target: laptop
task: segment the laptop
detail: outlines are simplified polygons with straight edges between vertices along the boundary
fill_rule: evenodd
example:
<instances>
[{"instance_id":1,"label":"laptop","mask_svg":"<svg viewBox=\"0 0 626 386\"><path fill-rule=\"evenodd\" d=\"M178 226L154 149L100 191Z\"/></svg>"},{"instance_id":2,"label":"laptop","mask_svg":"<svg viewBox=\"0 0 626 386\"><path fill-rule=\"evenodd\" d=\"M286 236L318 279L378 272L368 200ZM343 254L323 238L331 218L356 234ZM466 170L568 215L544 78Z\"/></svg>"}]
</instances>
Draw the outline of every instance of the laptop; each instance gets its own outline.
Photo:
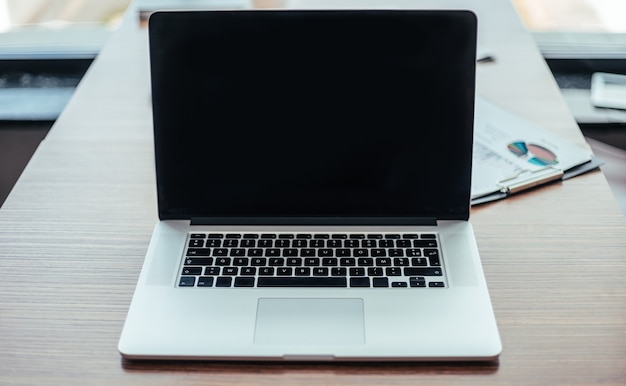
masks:
<instances>
[{"instance_id":1,"label":"laptop","mask_svg":"<svg viewBox=\"0 0 626 386\"><path fill-rule=\"evenodd\" d=\"M468 11L322 10L162 11L151 16L149 27L156 176L159 215L119 342L119 352L128 359L159 359L293 361L491 360L499 356L501 344L469 216L475 83L476 17Z\"/></svg>"}]
</instances>

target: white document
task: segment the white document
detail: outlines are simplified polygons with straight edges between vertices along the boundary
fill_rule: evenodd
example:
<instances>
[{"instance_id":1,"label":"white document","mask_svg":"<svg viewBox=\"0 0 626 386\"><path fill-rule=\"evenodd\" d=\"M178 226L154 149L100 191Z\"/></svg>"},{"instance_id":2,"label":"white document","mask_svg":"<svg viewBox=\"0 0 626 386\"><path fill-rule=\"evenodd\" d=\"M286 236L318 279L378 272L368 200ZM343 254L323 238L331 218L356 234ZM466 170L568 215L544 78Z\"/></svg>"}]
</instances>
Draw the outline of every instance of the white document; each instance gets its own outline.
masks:
<instances>
[{"instance_id":1,"label":"white document","mask_svg":"<svg viewBox=\"0 0 626 386\"><path fill-rule=\"evenodd\" d=\"M478 96L476 100L476 108L471 199L498 192L510 194L563 177L564 171L585 163L592 159L591 152L580 148L544 130L519 116L505 110Z\"/></svg>"}]
</instances>

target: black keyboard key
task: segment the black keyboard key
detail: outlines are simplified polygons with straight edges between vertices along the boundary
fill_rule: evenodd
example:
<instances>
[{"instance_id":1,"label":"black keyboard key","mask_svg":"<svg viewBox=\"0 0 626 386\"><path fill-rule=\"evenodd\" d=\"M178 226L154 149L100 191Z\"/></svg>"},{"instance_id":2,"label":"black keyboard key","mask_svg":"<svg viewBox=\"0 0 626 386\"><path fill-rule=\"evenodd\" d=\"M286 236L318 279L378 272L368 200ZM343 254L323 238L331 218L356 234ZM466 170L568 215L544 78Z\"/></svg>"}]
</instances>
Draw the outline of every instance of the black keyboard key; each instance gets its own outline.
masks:
<instances>
[{"instance_id":1,"label":"black keyboard key","mask_svg":"<svg viewBox=\"0 0 626 386\"><path fill-rule=\"evenodd\" d=\"M233 277L218 277L215 285L217 287L231 287Z\"/></svg>"},{"instance_id":2,"label":"black keyboard key","mask_svg":"<svg viewBox=\"0 0 626 386\"><path fill-rule=\"evenodd\" d=\"M387 252L386 249L381 248L371 249L371 256L374 257L385 257L387 256Z\"/></svg>"},{"instance_id":3,"label":"black keyboard key","mask_svg":"<svg viewBox=\"0 0 626 386\"><path fill-rule=\"evenodd\" d=\"M385 237L385 239L399 239L400 237L400 235L398 234L386 234Z\"/></svg>"},{"instance_id":4,"label":"black keyboard key","mask_svg":"<svg viewBox=\"0 0 626 386\"><path fill-rule=\"evenodd\" d=\"M366 248L374 248L378 245L377 244L376 240L368 239L364 240L362 240L361 245L361 247Z\"/></svg>"},{"instance_id":5,"label":"black keyboard key","mask_svg":"<svg viewBox=\"0 0 626 386\"><path fill-rule=\"evenodd\" d=\"M314 239L328 239L331 237L327 234L315 234L314 237Z\"/></svg>"},{"instance_id":6,"label":"black keyboard key","mask_svg":"<svg viewBox=\"0 0 626 386\"><path fill-rule=\"evenodd\" d=\"M304 260L305 266L319 266L320 264L320 259L318 258L307 258L305 259Z\"/></svg>"},{"instance_id":7,"label":"black keyboard key","mask_svg":"<svg viewBox=\"0 0 626 386\"><path fill-rule=\"evenodd\" d=\"M392 261L391 258L377 258L376 261L376 265L379 266L391 266Z\"/></svg>"},{"instance_id":8,"label":"black keyboard key","mask_svg":"<svg viewBox=\"0 0 626 386\"><path fill-rule=\"evenodd\" d=\"M426 258L412 258L411 261L411 265L414 266L427 266L428 264Z\"/></svg>"},{"instance_id":9,"label":"black keyboard key","mask_svg":"<svg viewBox=\"0 0 626 386\"><path fill-rule=\"evenodd\" d=\"M432 288L441 288L445 287L445 284L442 282L429 282L428 286Z\"/></svg>"},{"instance_id":10,"label":"black keyboard key","mask_svg":"<svg viewBox=\"0 0 626 386\"><path fill-rule=\"evenodd\" d=\"M401 268L397 267L387 267L385 270L387 276L401 276L402 274Z\"/></svg>"},{"instance_id":11,"label":"black keyboard key","mask_svg":"<svg viewBox=\"0 0 626 386\"><path fill-rule=\"evenodd\" d=\"M286 259L287 266L298 266L302 265L303 260L301 259L303 258L290 258Z\"/></svg>"},{"instance_id":12,"label":"black keyboard key","mask_svg":"<svg viewBox=\"0 0 626 386\"><path fill-rule=\"evenodd\" d=\"M353 250L353 255L356 257L362 258L363 257L368 257L369 255L369 250L360 248L358 248Z\"/></svg>"},{"instance_id":13,"label":"black keyboard key","mask_svg":"<svg viewBox=\"0 0 626 386\"><path fill-rule=\"evenodd\" d=\"M367 266L373 266L374 264L374 259L370 258L359 258L358 261L358 265L366 267Z\"/></svg>"},{"instance_id":14,"label":"black keyboard key","mask_svg":"<svg viewBox=\"0 0 626 386\"><path fill-rule=\"evenodd\" d=\"M393 240L379 240L378 246L381 248L389 248L394 247L394 243Z\"/></svg>"},{"instance_id":15,"label":"black keyboard key","mask_svg":"<svg viewBox=\"0 0 626 386\"><path fill-rule=\"evenodd\" d=\"M312 269L313 275L314 276L328 276L328 268L324 267L317 267Z\"/></svg>"},{"instance_id":16,"label":"black keyboard key","mask_svg":"<svg viewBox=\"0 0 626 386\"><path fill-rule=\"evenodd\" d=\"M208 248L189 248L188 250L187 248L186 256L209 256L210 254L210 249Z\"/></svg>"},{"instance_id":17,"label":"black keyboard key","mask_svg":"<svg viewBox=\"0 0 626 386\"><path fill-rule=\"evenodd\" d=\"M208 236L209 239L222 239L224 237L223 234L211 233Z\"/></svg>"},{"instance_id":18,"label":"black keyboard key","mask_svg":"<svg viewBox=\"0 0 626 386\"><path fill-rule=\"evenodd\" d=\"M269 265L272 266L281 266L285 265L285 262L283 258L270 258L269 261Z\"/></svg>"},{"instance_id":19,"label":"black keyboard key","mask_svg":"<svg viewBox=\"0 0 626 386\"><path fill-rule=\"evenodd\" d=\"M212 287L214 282L214 278L212 277L207 277L203 276L198 279L197 287Z\"/></svg>"},{"instance_id":20,"label":"black keyboard key","mask_svg":"<svg viewBox=\"0 0 626 386\"><path fill-rule=\"evenodd\" d=\"M238 273L238 267L224 267L222 270L222 275L229 276L236 276Z\"/></svg>"},{"instance_id":21,"label":"black keyboard key","mask_svg":"<svg viewBox=\"0 0 626 386\"><path fill-rule=\"evenodd\" d=\"M354 258L341 258L339 261L341 266L355 266L356 264L356 259Z\"/></svg>"},{"instance_id":22,"label":"black keyboard key","mask_svg":"<svg viewBox=\"0 0 626 386\"><path fill-rule=\"evenodd\" d=\"M399 267L409 266L409 259L407 258L394 258L393 261L393 265Z\"/></svg>"},{"instance_id":23,"label":"black keyboard key","mask_svg":"<svg viewBox=\"0 0 626 386\"><path fill-rule=\"evenodd\" d=\"M187 265L194 266L201 266L212 265L213 263L213 258L197 258L187 257L185 260L184 264Z\"/></svg>"},{"instance_id":24,"label":"black keyboard key","mask_svg":"<svg viewBox=\"0 0 626 386\"><path fill-rule=\"evenodd\" d=\"M276 239L277 237L277 235L275 234L261 234L261 239Z\"/></svg>"},{"instance_id":25,"label":"black keyboard key","mask_svg":"<svg viewBox=\"0 0 626 386\"><path fill-rule=\"evenodd\" d=\"M254 277L236 277L234 283L234 287L254 287Z\"/></svg>"},{"instance_id":26,"label":"black keyboard key","mask_svg":"<svg viewBox=\"0 0 626 386\"><path fill-rule=\"evenodd\" d=\"M193 233L195 234L191 234L190 237L192 239L202 239L206 238L206 235L201 233Z\"/></svg>"},{"instance_id":27,"label":"black keyboard key","mask_svg":"<svg viewBox=\"0 0 626 386\"><path fill-rule=\"evenodd\" d=\"M211 276L216 276L220 274L220 267L206 267L205 270L204 275Z\"/></svg>"},{"instance_id":28,"label":"black keyboard key","mask_svg":"<svg viewBox=\"0 0 626 386\"><path fill-rule=\"evenodd\" d=\"M308 267L297 267L299 268L295 268L295 275L298 276L310 276L310 268Z\"/></svg>"},{"instance_id":29,"label":"black keyboard key","mask_svg":"<svg viewBox=\"0 0 626 386\"><path fill-rule=\"evenodd\" d=\"M239 239L243 236L240 234L226 234L226 239Z\"/></svg>"},{"instance_id":30,"label":"black keyboard key","mask_svg":"<svg viewBox=\"0 0 626 386\"><path fill-rule=\"evenodd\" d=\"M427 248L425 247L436 248L437 246L437 241L434 239L430 240L413 240L413 246L416 247Z\"/></svg>"},{"instance_id":31,"label":"black keyboard key","mask_svg":"<svg viewBox=\"0 0 626 386\"><path fill-rule=\"evenodd\" d=\"M338 257L349 257L353 254L351 254L351 250L346 248L335 249L335 255Z\"/></svg>"},{"instance_id":32,"label":"black keyboard key","mask_svg":"<svg viewBox=\"0 0 626 386\"><path fill-rule=\"evenodd\" d=\"M367 269L367 272L368 276L383 276L383 268L379 267L371 267Z\"/></svg>"},{"instance_id":33,"label":"black keyboard key","mask_svg":"<svg viewBox=\"0 0 626 386\"><path fill-rule=\"evenodd\" d=\"M221 244L222 240L218 239L208 239L205 246L207 247L211 247L216 248L221 247Z\"/></svg>"},{"instance_id":34,"label":"black keyboard key","mask_svg":"<svg viewBox=\"0 0 626 386\"><path fill-rule=\"evenodd\" d=\"M388 278L384 277L377 277L372 280L373 287L389 287Z\"/></svg>"},{"instance_id":35,"label":"black keyboard key","mask_svg":"<svg viewBox=\"0 0 626 386\"><path fill-rule=\"evenodd\" d=\"M258 277L257 287L347 287L347 278L343 277Z\"/></svg>"},{"instance_id":36,"label":"black keyboard key","mask_svg":"<svg viewBox=\"0 0 626 386\"><path fill-rule=\"evenodd\" d=\"M182 270L182 275L200 275L202 272L202 267L184 267Z\"/></svg>"},{"instance_id":37,"label":"black keyboard key","mask_svg":"<svg viewBox=\"0 0 626 386\"><path fill-rule=\"evenodd\" d=\"M188 247L193 248L200 248L204 247L204 243L205 243L203 239L190 239L189 242Z\"/></svg>"},{"instance_id":38,"label":"black keyboard key","mask_svg":"<svg viewBox=\"0 0 626 386\"><path fill-rule=\"evenodd\" d=\"M400 240L396 240L395 244L396 244L395 246L399 248L407 248L411 247L411 240L401 239Z\"/></svg>"},{"instance_id":39,"label":"black keyboard key","mask_svg":"<svg viewBox=\"0 0 626 386\"><path fill-rule=\"evenodd\" d=\"M251 261L251 265L254 266L263 266L267 265L267 259L265 258L252 258Z\"/></svg>"},{"instance_id":40,"label":"black keyboard key","mask_svg":"<svg viewBox=\"0 0 626 386\"><path fill-rule=\"evenodd\" d=\"M297 240L293 240L292 244L294 248L304 248L308 247L308 240L304 239L295 239Z\"/></svg>"},{"instance_id":41,"label":"black keyboard key","mask_svg":"<svg viewBox=\"0 0 626 386\"><path fill-rule=\"evenodd\" d=\"M179 287L193 287L195 284L195 277L193 276L183 276L182 278L181 276L179 283Z\"/></svg>"},{"instance_id":42,"label":"black keyboard key","mask_svg":"<svg viewBox=\"0 0 626 386\"><path fill-rule=\"evenodd\" d=\"M274 246L276 248L287 248L291 247L291 240L287 239L280 239L275 241Z\"/></svg>"},{"instance_id":43,"label":"black keyboard key","mask_svg":"<svg viewBox=\"0 0 626 386\"><path fill-rule=\"evenodd\" d=\"M332 268L331 269L331 276L346 276L347 274L347 269L342 267L334 267Z\"/></svg>"},{"instance_id":44,"label":"black keyboard key","mask_svg":"<svg viewBox=\"0 0 626 386\"><path fill-rule=\"evenodd\" d=\"M369 239L381 239L383 238L382 234L368 234L367 237Z\"/></svg>"},{"instance_id":45,"label":"black keyboard key","mask_svg":"<svg viewBox=\"0 0 626 386\"><path fill-rule=\"evenodd\" d=\"M245 256L245 249L243 248L231 248L230 251L229 256L233 257L240 256Z\"/></svg>"},{"instance_id":46,"label":"black keyboard key","mask_svg":"<svg viewBox=\"0 0 626 386\"><path fill-rule=\"evenodd\" d=\"M404 288L408 287L407 283L405 282L392 282L392 287L397 288Z\"/></svg>"},{"instance_id":47,"label":"black keyboard key","mask_svg":"<svg viewBox=\"0 0 626 386\"><path fill-rule=\"evenodd\" d=\"M436 267L437 266L441 266L440 260L438 256L433 256L429 257L430 266Z\"/></svg>"},{"instance_id":48,"label":"black keyboard key","mask_svg":"<svg viewBox=\"0 0 626 386\"><path fill-rule=\"evenodd\" d=\"M318 253L317 256L320 257L331 257L335 254L333 254L333 249L325 248L321 248L323 249L318 249Z\"/></svg>"},{"instance_id":49,"label":"black keyboard key","mask_svg":"<svg viewBox=\"0 0 626 386\"><path fill-rule=\"evenodd\" d=\"M331 248L341 248L343 245L342 241L337 239L331 239L333 240L328 240L326 243L326 247Z\"/></svg>"},{"instance_id":50,"label":"black keyboard key","mask_svg":"<svg viewBox=\"0 0 626 386\"><path fill-rule=\"evenodd\" d=\"M258 241L257 246L260 248L272 248L274 244L274 241L270 239L262 239Z\"/></svg>"},{"instance_id":51,"label":"black keyboard key","mask_svg":"<svg viewBox=\"0 0 626 386\"><path fill-rule=\"evenodd\" d=\"M311 239L312 237L312 235L310 234L297 234L296 237L298 239Z\"/></svg>"},{"instance_id":52,"label":"black keyboard key","mask_svg":"<svg viewBox=\"0 0 626 386\"><path fill-rule=\"evenodd\" d=\"M227 266L231 265L231 258L221 258L221 257L215 259L215 265L222 266Z\"/></svg>"},{"instance_id":53,"label":"black keyboard key","mask_svg":"<svg viewBox=\"0 0 626 386\"><path fill-rule=\"evenodd\" d=\"M226 248L214 248L213 251L213 256L227 256L228 254L228 249Z\"/></svg>"},{"instance_id":54,"label":"black keyboard key","mask_svg":"<svg viewBox=\"0 0 626 386\"><path fill-rule=\"evenodd\" d=\"M242 267L241 270L240 274L243 276L257 275L256 274L256 267Z\"/></svg>"},{"instance_id":55,"label":"black keyboard key","mask_svg":"<svg viewBox=\"0 0 626 386\"><path fill-rule=\"evenodd\" d=\"M225 239L222 245L223 247L234 248L239 246L239 240L235 239L227 239L226 241Z\"/></svg>"},{"instance_id":56,"label":"black keyboard key","mask_svg":"<svg viewBox=\"0 0 626 386\"><path fill-rule=\"evenodd\" d=\"M403 234L402 237L404 239L416 239L420 237L416 234Z\"/></svg>"},{"instance_id":57,"label":"black keyboard key","mask_svg":"<svg viewBox=\"0 0 626 386\"><path fill-rule=\"evenodd\" d=\"M259 235L257 234L244 234L243 237L245 239L258 239L259 237Z\"/></svg>"},{"instance_id":58,"label":"black keyboard key","mask_svg":"<svg viewBox=\"0 0 626 386\"><path fill-rule=\"evenodd\" d=\"M390 257L403 257L404 255L404 251L403 249L395 248L393 249L389 249L388 252Z\"/></svg>"},{"instance_id":59,"label":"black keyboard key","mask_svg":"<svg viewBox=\"0 0 626 386\"><path fill-rule=\"evenodd\" d=\"M358 248L360 245L359 240L345 240L344 243L344 247L347 248Z\"/></svg>"},{"instance_id":60,"label":"black keyboard key","mask_svg":"<svg viewBox=\"0 0 626 386\"><path fill-rule=\"evenodd\" d=\"M406 267L405 269L404 267L404 272L405 276L442 276L442 272L441 268L422 268Z\"/></svg>"},{"instance_id":61,"label":"black keyboard key","mask_svg":"<svg viewBox=\"0 0 626 386\"><path fill-rule=\"evenodd\" d=\"M369 277L351 277L350 280L350 287L370 287L370 281Z\"/></svg>"},{"instance_id":62,"label":"black keyboard key","mask_svg":"<svg viewBox=\"0 0 626 386\"><path fill-rule=\"evenodd\" d=\"M409 248L405 250L405 253L407 257L417 257L421 256L421 250L419 249L413 248Z\"/></svg>"},{"instance_id":63,"label":"black keyboard key","mask_svg":"<svg viewBox=\"0 0 626 386\"><path fill-rule=\"evenodd\" d=\"M423 239L436 239L436 235L434 234L422 234L421 237Z\"/></svg>"},{"instance_id":64,"label":"black keyboard key","mask_svg":"<svg viewBox=\"0 0 626 386\"><path fill-rule=\"evenodd\" d=\"M247 256L252 257L263 256L263 249L258 248L254 248L252 249L248 249L247 252Z\"/></svg>"},{"instance_id":65,"label":"black keyboard key","mask_svg":"<svg viewBox=\"0 0 626 386\"><path fill-rule=\"evenodd\" d=\"M283 256L286 257L294 257L298 256L299 252L298 249L293 248L289 248L287 249L283 249Z\"/></svg>"},{"instance_id":66,"label":"black keyboard key","mask_svg":"<svg viewBox=\"0 0 626 386\"><path fill-rule=\"evenodd\" d=\"M293 239L295 237L294 234L279 234L278 237L280 239Z\"/></svg>"},{"instance_id":67,"label":"black keyboard key","mask_svg":"<svg viewBox=\"0 0 626 386\"><path fill-rule=\"evenodd\" d=\"M323 248L326 246L326 242L325 240L315 239L316 240L312 240L309 242L309 246L313 248Z\"/></svg>"},{"instance_id":68,"label":"black keyboard key","mask_svg":"<svg viewBox=\"0 0 626 386\"><path fill-rule=\"evenodd\" d=\"M243 239L245 240L241 240L240 247L245 248L252 248L256 247L256 240L252 239Z\"/></svg>"},{"instance_id":69,"label":"black keyboard key","mask_svg":"<svg viewBox=\"0 0 626 386\"><path fill-rule=\"evenodd\" d=\"M362 240L360 239L365 239L365 235L363 234L350 234L349 237L351 239L357 239Z\"/></svg>"},{"instance_id":70,"label":"black keyboard key","mask_svg":"<svg viewBox=\"0 0 626 386\"><path fill-rule=\"evenodd\" d=\"M247 266L249 263L249 259L247 258L237 258L233 259L233 265L238 266Z\"/></svg>"},{"instance_id":71,"label":"black keyboard key","mask_svg":"<svg viewBox=\"0 0 626 386\"><path fill-rule=\"evenodd\" d=\"M356 267L354 268L350 268L349 270L350 276L365 276L365 268L360 267Z\"/></svg>"},{"instance_id":72,"label":"black keyboard key","mask_svg":"<svg viewBox=\"0 0 626 386\"><path fill-rule=\"evenodd\" d=\"M270 249L266 249L264 255L267 257L275 257L280 256L280 249L272 248L268 248Z\"/></svg>"},{"instance_id":73,"label":"black keyboard key","mask_svg":"<svg viewBox=\"0 0 626 386\"><path fill-rule=\"evenodd\" d=\"M276 273L279 276L291 276L293 271L294 270L290 267L279 267L281 268L277 268Z\"/></svg>"},{"instance_id":74,"label":"black keyboard key","mask_svg":"<svg viewBox=\"0 0 626 386\"><path fill-rule=\"evenodd\" d=\"M431 257L438 257L439 255L439 253L437 249L424 249L424 256Z\"/></svg>"},{"instance_id":75,"label":"black keyboard key","mask_svg":"<svg viewBox=\"0 0 626 386\"><path fill-rule=\"evenodd\" d=\"M338 259L336 258L323 258L322 261L322 266L326 266L328 267L333 266L337 266L338 264Z\"/></svg>"},{"instance_id":76,"label":"black keyboard key","mask_svg":"<svg viewBox=\"0 0 626 386\"><path fill-rule=\"evenodd\" d=\"M307 248L300 250L300 256L303 257L314 257L315 255L315 249Z\"/></svg>"},{"instance_id":77,"label":"black keyboard key","mask_svg":"<svg viewBox=\"0 0 626 386\"><path fill-rule=\"evenodd\" d=\"M330 237L333 239L347 239L347 235L345 234L334 234Z\"/></svg>"},{"instance_id":78,"label":"black keyboard key","mask_svg":"<svg viewBox=\"0 0 626 386\"><path fill-rule=\"evenodd\" d=\"M410 278L409 285L410 283L410 287L417 288L422 288L426 287L426 283L424 279L425 278ZM420 279L422 280L417 280Z\"/></svg>"},{"instance_id":79,"label":"black keyboard key","mask_svg":"<svg viewBox=\"0 0 626 386\"><path fill-rule=\"evenodd\" d=\"M263 268L259 268L259 275L268 276L273 276L274 274L274 270L276 270L272 267L261 267Z\"/></svg>"}]
</instances>

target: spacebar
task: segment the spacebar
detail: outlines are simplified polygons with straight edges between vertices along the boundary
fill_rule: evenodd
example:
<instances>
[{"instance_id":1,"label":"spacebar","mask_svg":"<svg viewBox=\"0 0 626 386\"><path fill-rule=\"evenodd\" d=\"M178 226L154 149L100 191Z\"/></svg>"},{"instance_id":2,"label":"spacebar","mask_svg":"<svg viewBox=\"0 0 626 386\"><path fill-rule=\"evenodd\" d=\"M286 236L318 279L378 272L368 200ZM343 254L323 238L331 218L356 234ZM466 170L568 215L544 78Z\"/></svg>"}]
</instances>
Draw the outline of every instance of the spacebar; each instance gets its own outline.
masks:
<instances>
[{"instance_id":1,"label":"spacebar","mask_svg":"<svg viewBox=\"0 0 626 386\"><path fill-rule=\"evenodd\" d=\"M347 287L347 279L344 277L259 277L257 283L257 287Z\"/></svg>"}]
</instances>

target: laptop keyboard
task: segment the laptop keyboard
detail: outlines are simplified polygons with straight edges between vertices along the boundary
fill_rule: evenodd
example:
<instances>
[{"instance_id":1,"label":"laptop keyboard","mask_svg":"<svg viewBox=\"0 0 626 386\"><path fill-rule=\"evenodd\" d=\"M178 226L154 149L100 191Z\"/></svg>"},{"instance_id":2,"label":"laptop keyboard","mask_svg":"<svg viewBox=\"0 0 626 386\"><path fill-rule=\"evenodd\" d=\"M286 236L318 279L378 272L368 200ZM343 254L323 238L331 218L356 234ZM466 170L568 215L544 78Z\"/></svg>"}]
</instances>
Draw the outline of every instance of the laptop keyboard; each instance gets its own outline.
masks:
<instances>
[{"instance_id":1,"label":"laptop keyboard","mask_svg":"<svg viewBox=\"0 0 626 386\"><path fill-rule=\"evenodd\" d=\"M401 233L395 234L363 233L190 233L178 280L178 287L217 287L221 288L264 287L304 287L443 288L447 286L438 238L436 233Z\"/></svg>"}]
</instances>

